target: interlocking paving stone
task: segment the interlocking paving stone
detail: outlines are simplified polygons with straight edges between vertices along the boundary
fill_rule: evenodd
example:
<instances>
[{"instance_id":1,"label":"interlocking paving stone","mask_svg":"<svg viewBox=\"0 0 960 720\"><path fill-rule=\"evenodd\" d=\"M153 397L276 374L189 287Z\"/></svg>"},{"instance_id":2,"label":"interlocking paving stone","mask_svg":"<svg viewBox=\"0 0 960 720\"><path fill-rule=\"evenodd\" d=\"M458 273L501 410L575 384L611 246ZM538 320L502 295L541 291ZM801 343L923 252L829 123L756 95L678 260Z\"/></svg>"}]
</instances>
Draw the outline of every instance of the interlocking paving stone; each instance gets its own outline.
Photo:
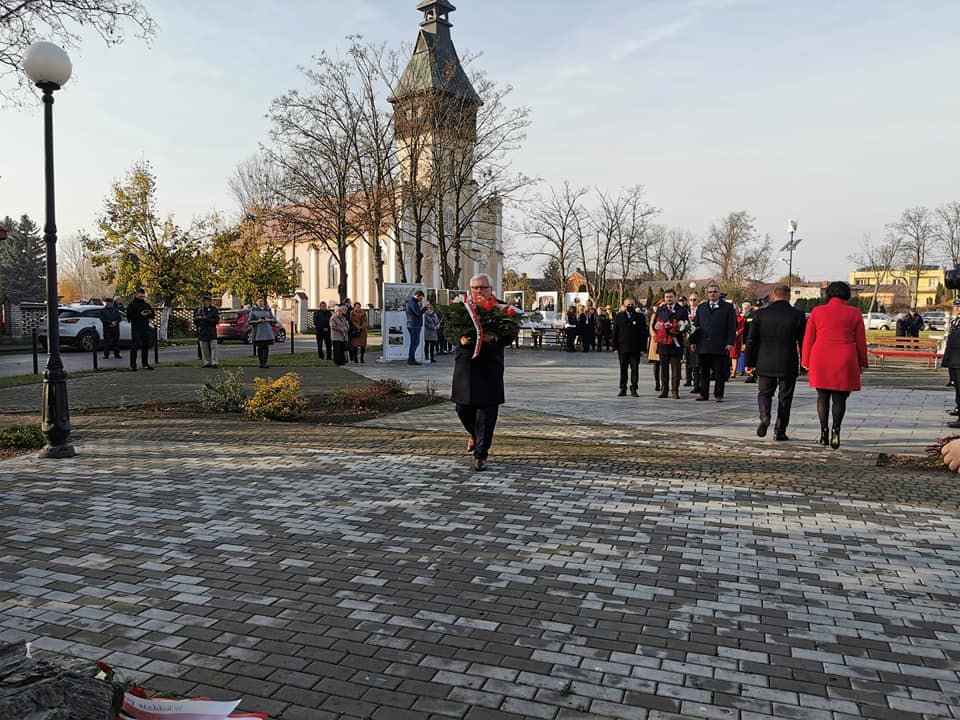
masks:
<instances>
[{"instance_id":1,"label":"interlocking paving stone","mask_svg":"<svg viewBox=\"0 0 960 720\"><path fill-rule=\"evenodd\" d=\"M263 425L213 418L81 416L75 423L79 457L53 464L25 456L0 463L0 639L28 639L39 648L92 659L106 658L131 677L183 694L243 695L243 710L269 712L273 718L595 718L956 717L960 702L960 487L955 476L870 466L859 453L735 443L597 423L573 431L565 418L510 408L485 474L469 471L451 407L443 405L349 428Z\"/></svg>"}]
</instances>

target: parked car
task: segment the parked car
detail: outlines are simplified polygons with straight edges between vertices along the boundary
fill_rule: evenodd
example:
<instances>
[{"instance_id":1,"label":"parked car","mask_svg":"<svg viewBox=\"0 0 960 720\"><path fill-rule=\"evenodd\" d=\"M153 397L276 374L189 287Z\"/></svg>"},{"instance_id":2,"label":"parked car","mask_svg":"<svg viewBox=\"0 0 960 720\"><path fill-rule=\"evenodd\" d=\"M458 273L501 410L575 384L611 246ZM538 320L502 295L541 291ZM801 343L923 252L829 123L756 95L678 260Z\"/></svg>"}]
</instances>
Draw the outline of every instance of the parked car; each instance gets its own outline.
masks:
<instances>
[{"instance_id":1,"label":"parked car","mask_svg":"<svg viewBox=\"0 0 960 720\"><path fill-rule=\"evenodd\" d=\"M87 352L92 352L94 347L103 348L103 327L100 314L104 308L98 305L76 303L58 307L58 329L61 347L65 348L72 347ZM129 347L131 343L131 333L130 324L121 308L121 320L119 328L119 343L121 347ZM45 321L38 329L38 338L41 346L46 349L46 339L47 329ZM151 325L153 332L152 342L156 342L156 332Z\"/></svg>"},{"instance_id":2,"label":"parked car","mask_svg":"<svg viewBox=\"0 0 960 720\"><path fill-rule=\"evenodd\" d=\"M946 312L942 311L929 311L921 313L927 330L943 330L949 322L949 319Z\"/></svg>"},{"instance_id":3,"label":"parked car","mask_svg":"<svg viewBox=\"0 0 960 720\"><path fill-rule=\"evenodd\" d=\"M866 330L873 330L877 329L885 331L889 330L895 327L896 321L892 316L884 313L863 313L863 319Z\"/></svg>"},{"instance_id":4,"label":"parked car","mask_svg":"<svg viewBox=\"0 0 960 720\"><path fill-rule=\"evenodd\" d=\"M239 340L248 344L252 343L253 327L249 322L248 317L250 312L247 308L237 310L220 310L220 319L217 326L217 340L222 343L227 340ZM284 342L286 338L286 330L275 322L271 324L277 342Z\"/></svg>"}]
</instances>

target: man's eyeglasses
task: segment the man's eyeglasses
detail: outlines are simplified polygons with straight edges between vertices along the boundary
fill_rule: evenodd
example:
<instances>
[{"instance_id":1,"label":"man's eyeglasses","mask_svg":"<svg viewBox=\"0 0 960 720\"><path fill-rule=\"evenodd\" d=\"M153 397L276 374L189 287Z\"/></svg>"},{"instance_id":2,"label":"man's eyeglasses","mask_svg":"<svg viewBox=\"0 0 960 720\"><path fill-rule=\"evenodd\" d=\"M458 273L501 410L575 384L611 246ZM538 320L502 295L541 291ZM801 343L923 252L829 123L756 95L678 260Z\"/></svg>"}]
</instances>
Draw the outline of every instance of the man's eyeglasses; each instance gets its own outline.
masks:
<instances>
[{"instance_id":1,"label":"man's eyeglasses","mask_svg":"<svg viewBox=\"0 0 960 720\"><path fill-rule=\"evenodd\" d=\"M482 286L471 286L470 289L473 290L487 289L491 287L492 286L486 285Z\"/></svg>"}]
</instances>

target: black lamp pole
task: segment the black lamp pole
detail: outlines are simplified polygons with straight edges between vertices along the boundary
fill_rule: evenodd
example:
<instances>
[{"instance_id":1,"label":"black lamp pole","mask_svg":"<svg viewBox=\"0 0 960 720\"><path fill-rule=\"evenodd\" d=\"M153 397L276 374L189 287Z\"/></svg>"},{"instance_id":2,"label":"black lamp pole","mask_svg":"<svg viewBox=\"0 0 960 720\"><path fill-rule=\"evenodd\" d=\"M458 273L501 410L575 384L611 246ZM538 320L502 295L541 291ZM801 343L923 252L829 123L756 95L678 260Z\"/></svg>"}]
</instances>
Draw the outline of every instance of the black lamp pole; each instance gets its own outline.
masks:
<instances>
[{"instance_id":1,"label":"black lamp pole","mask_svg":"<svg viewBox=\"0 0 960 720\"><path fill-rule=\"evenodd\" d=\"M46 286L48 355L43 375L42 396L42 428L47 440L47 445L40 453L40 457L53 458L67 458L75 456L76 452L70 441L71 429L68 406L66 376L60 355L58 304L55 203L53 136L53 92L61 88L58 84L50 82L36 83L43 93L44 117L45 189L45 215L44 238L46 246Z\"/></svg>"}]
</instances>

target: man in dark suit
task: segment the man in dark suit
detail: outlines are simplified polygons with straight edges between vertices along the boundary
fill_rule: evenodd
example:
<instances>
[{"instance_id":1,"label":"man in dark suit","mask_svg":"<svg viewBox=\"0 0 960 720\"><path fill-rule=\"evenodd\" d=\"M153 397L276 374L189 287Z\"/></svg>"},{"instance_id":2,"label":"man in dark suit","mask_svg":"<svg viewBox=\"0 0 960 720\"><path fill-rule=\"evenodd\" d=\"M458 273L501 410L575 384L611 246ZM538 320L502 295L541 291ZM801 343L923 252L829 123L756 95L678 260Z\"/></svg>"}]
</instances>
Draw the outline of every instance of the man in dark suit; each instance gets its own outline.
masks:
<instances>
[{"instance_id":1,"label":"man in dark suit","mask_svg":"<svg viewBox=\"0 0 960 720\"><path fill-rule=\"evenodd\" d=\"M316 337L318 356L320 360L328 359L332 359L332 340L330 327L330 323L333 313L328 308L326 302L320 302L318 309L313 312L313 321Z\"/></svg>"},{"instance_id":2,"label":"man in dark suit","mask_svg":"<svg viewBox=\"0 0 960 720\"><path fill-rule=\"evenodd\" d=\"M789 302L791 288L779 285L773 292L773 302L767 307L757 312L751 326L750 341L746 349L745 366L756 371L758 389L758 402L760 421L757 431L758 437L764 437L771 421L772 400L774 393L778 392L778 412L774 428L776 441L789 441L786 431L789 421L794 391L799 371L799 354L802 348L806 319L803 312L792 307Z\"/></svg>"},{"instance_id":3,"label":"man in dark suit","mask_svg":"<svg viewBox=\"0 0 960 720\"><path fill-rule=\"evenodd\" d=\"M658 351L660 358L660 383L661 389L660 398L666 398L669 392L673 399L679 399L680 368L684 347L683 340L689 318L687 308L677 303L675 291L669 289L664 292L664 301L655 312L654 328L658 336Z\"/></svg>"},{"instance_id":4,"label":"man in dark suit","mask_svg":"<svg viewBox=\"0 0 960 720\"><path fill-rule=\"evenodd\" d=\"M713 282L707 289L707 301L700 303L697 309L695 324L697 328L696 341L691 344L691 349L699 353L701 378L699 392L695 400L706 401L709 396L711 372L715 380L714 399L718 402L723 401L725 384L730 371L730 351L735 345L737 324L735 311L732 305L721 299L719 286Z\"/></svg>"},{"instance_id":5,"label":"man in dark suit","mask_svg":"<svg viewBox=\"0 0 960 720\"><path fill-rule=\"evenodd\" d=\"M486 470L486 462L498 417L499 406L505 402L504 378L504 348L513 342L514 336L483 340L478 356L473 359L476 337L472 340L464 336L459 338L454 363L451 399L456 405L456 412L469 437L466 450L474 455L474 470L481 471ZM492 279L487 273L472 276L469 285L471 300L475 303L486 303L492 299Z\"/></svg>"},{"instance_id":6,"label":"man in dark suit","mask_svg":"<svg viewBox=\"0 0 960 720\"><path fill-rule=\"evenodd\" d=\"M620 389L618 395L625 396L627 391L627 381L628 367L630 372L630 390L633 397L638 397L638 387L639 361L647 346L648 337L647 322L644 312L637 312L633 298L627 298L624 302L623 310L617 314L613 321L612 340L612 348L618 355L620 366L619 385Z\"/></svg>"}]
</instances>

